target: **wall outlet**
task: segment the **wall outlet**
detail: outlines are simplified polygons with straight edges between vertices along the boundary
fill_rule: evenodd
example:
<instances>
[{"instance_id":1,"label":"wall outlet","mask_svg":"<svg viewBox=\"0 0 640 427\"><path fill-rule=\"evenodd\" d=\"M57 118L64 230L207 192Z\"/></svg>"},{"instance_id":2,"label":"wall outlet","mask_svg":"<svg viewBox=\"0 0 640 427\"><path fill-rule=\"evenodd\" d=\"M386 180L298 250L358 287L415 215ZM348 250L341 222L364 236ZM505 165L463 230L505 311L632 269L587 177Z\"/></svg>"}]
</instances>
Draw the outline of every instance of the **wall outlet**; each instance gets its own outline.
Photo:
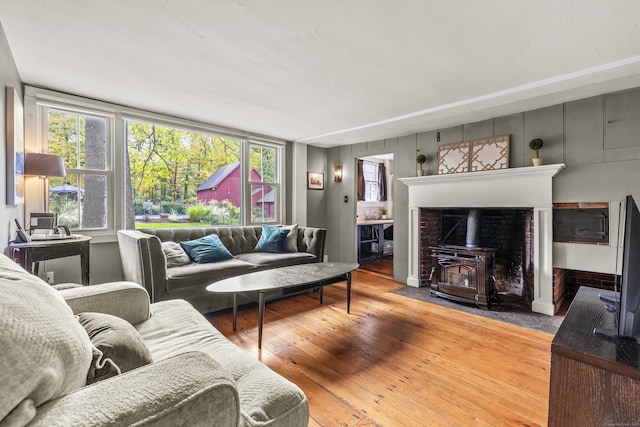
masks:
<instances>
[{"instance_id":1,"label":"wall outlet","mask_svg":"<svg viewBox=\"0 0 640 427\"><path fill-rule=\"evenodd\" d=\"M46 279L47 283L52 284L50 285L54 284L54 272L46 272Z\"/></svg>"}]
</instances>

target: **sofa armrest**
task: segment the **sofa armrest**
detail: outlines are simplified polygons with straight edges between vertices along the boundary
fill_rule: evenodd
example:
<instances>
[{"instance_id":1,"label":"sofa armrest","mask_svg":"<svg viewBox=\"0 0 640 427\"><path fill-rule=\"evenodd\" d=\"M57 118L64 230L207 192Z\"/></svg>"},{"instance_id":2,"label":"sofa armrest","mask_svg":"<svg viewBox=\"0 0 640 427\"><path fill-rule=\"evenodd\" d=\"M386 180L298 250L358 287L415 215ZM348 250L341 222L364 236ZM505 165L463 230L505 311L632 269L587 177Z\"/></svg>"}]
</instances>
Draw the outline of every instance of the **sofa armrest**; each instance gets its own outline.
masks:
<instances>
[{"instance_id":1,"label":"sofa armrest","mask_svg":"<svg viewBox=\"0 0 640 427\"><path fill-rule=\"evenodd\" d=\"M323 262L325 246L326 233L326 229L322 228L306 227L299 227L298 232L298 251L310 253L317 257L317 262Z\"/></svg>"},{"instance_id":2,"label":"sofa armrest","mask_svg":"<svg viewBox=\"0 0 640 427\"><path fill-rule=\"evenodd\" d=\"M134 325L141 323L149 319L150 313L149 297L145 289L139 285L131 282L113 282L89 286L83 286L59 290L60 293L75 314L83 312L97 312L109 314L119 317Z\"/></svg>"},{"instance_id":3,"label":"sofa armrest","mask_svg":"<svg viewBox=\"0 0 640 427\"><path fill-rule=\"evenodd\" d=\"M167 274L166 259L163 252L159 238L153 235L136 230L119 230L117 234L124 279L141 285L148 291L151 302L155 302L159 300L161 295L166 291L166 280Z\"/></svg>"},{"instance_id":4,"label":"sofa armrest","mask_svg":"<svg viewBox=\"0 0 640 427\"><path fill-rule=\"evenodd\" d=\"M239 421L239 398L235 384L229 375L220 369L219 365L209 356L200 352L191 352L182 354L96 383L49 402L37 408L36 416L29 426L106 425L143 425L166 426L189 425L189 426L214 425L236 426Z\"/></svg>"}]
</instances>

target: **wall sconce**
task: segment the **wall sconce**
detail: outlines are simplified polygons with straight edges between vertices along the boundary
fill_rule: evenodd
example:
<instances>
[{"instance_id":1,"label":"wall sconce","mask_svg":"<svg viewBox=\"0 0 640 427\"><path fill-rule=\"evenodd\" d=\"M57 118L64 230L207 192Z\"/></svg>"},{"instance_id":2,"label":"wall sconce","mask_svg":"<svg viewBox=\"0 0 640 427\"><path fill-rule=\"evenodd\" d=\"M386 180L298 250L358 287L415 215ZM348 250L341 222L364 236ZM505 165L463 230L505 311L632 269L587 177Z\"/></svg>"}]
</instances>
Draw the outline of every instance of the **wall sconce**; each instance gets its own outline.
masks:
<instances>
[{"instance_id":1,"label":"wall sconce","mask_svg":"<svg viewBox=\"0 0 640 427\"><path fill-rule=\"evenodd\" d=\"M342 167L340 166L336 166L334 170L334 182L341 182L342 180Z\"/></svg>"}]
</instances>

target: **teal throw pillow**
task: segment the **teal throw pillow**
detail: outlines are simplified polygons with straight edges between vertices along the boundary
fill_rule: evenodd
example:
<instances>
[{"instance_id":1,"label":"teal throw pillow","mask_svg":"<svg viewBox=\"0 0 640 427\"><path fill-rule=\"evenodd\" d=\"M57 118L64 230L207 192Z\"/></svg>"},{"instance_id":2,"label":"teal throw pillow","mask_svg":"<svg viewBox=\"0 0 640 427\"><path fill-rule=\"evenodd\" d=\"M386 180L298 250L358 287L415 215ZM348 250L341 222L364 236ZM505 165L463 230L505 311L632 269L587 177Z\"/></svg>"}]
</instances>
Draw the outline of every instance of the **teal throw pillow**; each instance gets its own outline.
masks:
<instances>
[{"instance_id":1,"label":"teal throw pillow","mask_svg":"<svg viewBox=\"0 0 640 427\"><path fill-rule=\"evenodd\" d=\"M180 244L191 260L196 263L212 263L227 260L233 258L232 254L228 250L221 241L217 235L213 234L192 241L180 242Z\"/></svg>"},{"instance_id":2,"label":"teal throw pillow","mask_svg":"<svg viewBox=\"0 0 640 427\"><path fill-rule=\"evenodd\" d=\"M261 252L280 253L286 251L286 238L289 231L278 227L263 225L262 228L262 234L255 248L255 252Z\"/></svg>"}]
</instances>

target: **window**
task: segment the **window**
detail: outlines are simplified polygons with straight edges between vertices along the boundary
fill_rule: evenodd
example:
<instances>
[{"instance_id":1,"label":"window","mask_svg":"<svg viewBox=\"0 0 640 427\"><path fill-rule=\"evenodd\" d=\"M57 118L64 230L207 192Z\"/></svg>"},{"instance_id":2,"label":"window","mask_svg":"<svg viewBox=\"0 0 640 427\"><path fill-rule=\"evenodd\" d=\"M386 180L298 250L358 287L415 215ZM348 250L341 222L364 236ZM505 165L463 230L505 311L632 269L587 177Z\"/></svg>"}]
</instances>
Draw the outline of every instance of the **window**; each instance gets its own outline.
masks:
<instances>
[{"instance_id":1,"label":"window","mask_svg":"<svg viewBox=\"0 0 640 427\"><path fill-rule=\"evenodd\" d=\"M172 223L178 226L196 226L205 221L216 225L227 225L240 224L241 200L240 141L230 138L135 121L126 121L126 127L131 189L136 228L147 228L156 224Z\"/></svg>"},{"instance_id":2,"label":"window","mask_svg":"<svg viewBox=\"0 0 640 427\"><path fill-rule=\"evenodd\" d=\"M43 211L43 199L48 201L49 212L57 212L60 224L93 236L100 241L113 241L117 228L182 227L212 225L233 225L285 221L283 205L285 199L281 185L284 163L285 141L255 138L244 132L217 127L201 123L123 107L39 88L25 86L25 118L26 150L63 156L67 174L66 178L50 178L46 198L41 194L27 194L29 205L24 213Z\"/></svg>"},{"instance_id":3,"label":"window","mask_svg":"<svg viewBox=\"0 0 640 427\"><path fill-rule=\"evenodd\" d=\"M277 213L279 188L277 176L277 151L274 147L253 143L249 145L250 158L249 161L249 180L251 200L251 223L255 223L276 222L278 217Z\"/></svg>"},{"instance_id":4,"label":"window","mask_svg":"<svg viewBox=\"0 0 640 427\"><path fill-rule=\"evenodd\" d=\"M57 213L59 225L65 225L72 229L94 230L107 228L110 220L107 194L110 190L111 178L109 145L111 118L55 109L44 108L47 126L46 143L49 154L62 155L67 174L65 178L53 178L49 179L48 198L49 211Z\"/></svg>"},{"instance_id":5,"label":"window","mask_svg":"<svg viewBox=\"0 0 640 427\"><path fill-rule=\"evenodd\" d=\"M365 184L365 201L378 201L378 165L377 163L365 161L363 164L363 172Z\"/></svg>"},{"instance_id":6,"label":"window","mask_svg":"<svg viewBox=\"0 0 640 427\"><path fill-rule=\"evenodd\" d=\"M277 221L279 204L277 196L279 192L277 161L279 148L229 137L131 120L126 122L126 136L131 195L133 219L136 228L175 226L186 227L208 225L237 225L245 222L258 223ZM242 168L242 145L248 145L248 168ZM251 195L246 202L242 196L244 187Z\"/></svg>"}]
</instances>

